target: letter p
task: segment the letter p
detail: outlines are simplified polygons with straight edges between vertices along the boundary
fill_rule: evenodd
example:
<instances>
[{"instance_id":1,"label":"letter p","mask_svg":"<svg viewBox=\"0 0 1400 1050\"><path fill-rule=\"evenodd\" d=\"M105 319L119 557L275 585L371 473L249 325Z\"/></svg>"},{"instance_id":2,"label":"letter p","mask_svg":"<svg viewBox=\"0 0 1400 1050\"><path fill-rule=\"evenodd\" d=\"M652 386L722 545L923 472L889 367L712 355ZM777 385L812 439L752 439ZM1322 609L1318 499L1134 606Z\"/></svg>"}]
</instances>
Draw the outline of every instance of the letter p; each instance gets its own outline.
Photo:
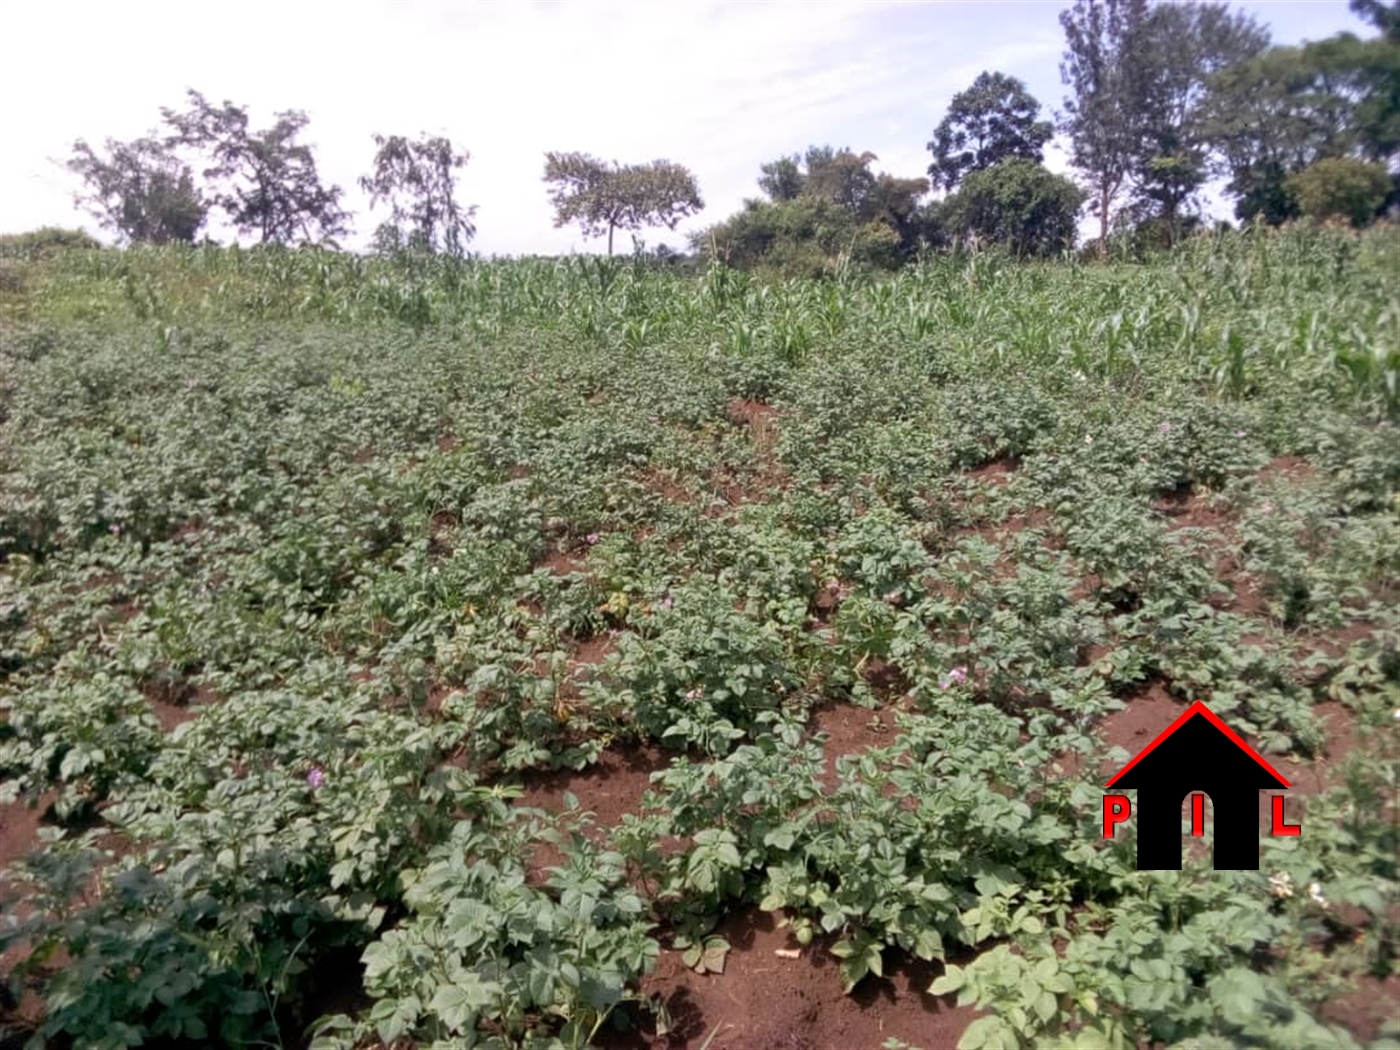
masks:
<instances>
[{"instance_id":1,"label":"letter p","mask_svg":"<svg viewBox=\"0 0 1400 1050\"><path fill-rule=\"evenodd\" d=\"M1114 825L1128 820L1131 814L1131 807L1129 798L1125 795L1119 794L1104 795L1104 837L1110 839L1114 838Z\"/></svg>"}]
</instances>

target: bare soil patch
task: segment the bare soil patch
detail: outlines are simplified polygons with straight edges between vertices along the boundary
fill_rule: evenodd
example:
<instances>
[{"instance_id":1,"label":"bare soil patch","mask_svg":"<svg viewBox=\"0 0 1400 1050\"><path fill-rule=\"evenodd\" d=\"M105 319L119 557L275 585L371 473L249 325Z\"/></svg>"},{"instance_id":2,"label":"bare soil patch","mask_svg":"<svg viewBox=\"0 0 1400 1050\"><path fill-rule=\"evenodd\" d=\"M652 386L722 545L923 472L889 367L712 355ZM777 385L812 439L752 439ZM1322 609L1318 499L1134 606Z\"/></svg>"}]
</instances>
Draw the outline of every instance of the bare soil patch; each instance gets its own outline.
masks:
<instances>
[{"instance_id":1,"label":"bare soil patch","mask_svg":"<svg viewBox=\"0 0 1400 1050\"><path fill-rule=\"evenodd\" d=\"M1259 470L1258 477L1262 479L1283 478L1293 481L1309 480L1316 476L1316 469L1306 458L1295 456L1281 456L1274 459Z\"/></svg>"},{"instance_id":2,"label":"bare soil patch","mask_svg":"<svg viewBox=\"0 0 1400 1050\"><path fill-rule=\"evenodd\" d=\"M538 563L539 567L546 568L553 576L586 575L586 554L582 552L575 553L554 549Z\"/></svg>"},{"instance_id":3,"label":"bare soil patch","mask_svg":"<svg viewBox=\"0 0 1400 1050\"><path fill-rule=\"evenodd\" d=\"M897 728L894 722L894 708L883 708L877 711L846 704L823 707L813 713L809 723L813 732L825 734L827 738L824 745L825 757L822 778L823 789L830 791L837 785L836 762L838 758L849 755L859 755L871 749L887 747L897 740Z\"/></svg>"},{"instance_id":4,"label":"bare soil patch","mask_svg":"<svg viewBox=\"0 0 1400 1050\"><path fill-rule=\"evenodd\" d=\"M565 795L571 793L576 797L581 810L595 814L595 831L603 831L618 824L623 814L639 812L644 794L650 789L652 774L668 767L673 754L649 745L640 747L605 751L596 764L584 770L526 771L518 776L525 793L516 801L517 805L558 813L565 812Z\"/></svg>"},{"instance_id":5,"label":"bare soil patch","mask_svg":"<svg viewBox=\"0 0 1400 1050\"><path fill-rule=\"evenodd\" d=\"M598 1044L608 1050L677 1050L707 1045L713 1050L817 1050L821 1048L877 1048L892 1037L920 1047L952 1047L978 1013L972 1007L955 1007L953 997L935 998L925 991L943 967L914 960L893 951L885 952L885 978L867 977L850 996L843 993L838 962L823 939L802 950L772 914L746 908L726 918L715 931L731 945L723 975L700 975L685 966L679 951L663 950L654 973L642 982L642 992L663 1001L673 1025L667 1034L658 1034L653 1018L644 1015L633 1032L601 1032ZM800 952L796 957L778 956L777 952Z\"/></svg>"}]
</instances>

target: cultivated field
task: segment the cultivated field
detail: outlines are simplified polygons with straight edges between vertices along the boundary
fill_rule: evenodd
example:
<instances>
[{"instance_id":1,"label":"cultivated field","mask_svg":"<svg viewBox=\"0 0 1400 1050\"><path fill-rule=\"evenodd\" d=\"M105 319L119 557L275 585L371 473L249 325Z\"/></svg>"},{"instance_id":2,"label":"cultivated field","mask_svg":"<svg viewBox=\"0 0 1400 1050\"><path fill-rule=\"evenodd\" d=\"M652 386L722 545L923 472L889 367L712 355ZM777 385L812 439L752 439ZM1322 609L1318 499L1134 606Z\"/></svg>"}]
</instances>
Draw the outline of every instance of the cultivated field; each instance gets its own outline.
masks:
<instances>
[{"instance_id":1,"label":"cultivated field","mask_svg":"<svg viewBox=\"0 0 1400 1050\"><path fill-rule=\"evenodd\" d=\"M1395 782L1400 746L1400 232L1298 229L1202 238L1151 264L1019 264L996 255L942 257L893 277L772 285L717 267L696 278L599 260L393 265L313 250L60 251L0 257L0 848L7 1045L117 1047L144 1045L655 1048L1400 1046ZM1195 699L1204 700L1293 782L1286 810L1302 837L1264 838L1259 872L1216 872L1198 847L1180 872L1136 872L1133 828L1102 838L1103 782Z\"/></svg>"}]
</instances>

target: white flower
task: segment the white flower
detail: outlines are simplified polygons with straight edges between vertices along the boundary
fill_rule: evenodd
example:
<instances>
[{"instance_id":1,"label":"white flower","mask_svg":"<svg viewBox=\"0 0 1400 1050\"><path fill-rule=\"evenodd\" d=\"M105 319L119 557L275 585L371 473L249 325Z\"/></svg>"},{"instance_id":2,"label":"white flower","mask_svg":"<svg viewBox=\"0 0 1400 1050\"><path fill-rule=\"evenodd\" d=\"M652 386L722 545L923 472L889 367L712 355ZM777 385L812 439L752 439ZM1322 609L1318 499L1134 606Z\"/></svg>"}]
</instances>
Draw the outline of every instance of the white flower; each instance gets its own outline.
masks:
<instances>
[{"instance_id":1,"label":"white flower","mask_svg":"<svg viewBox=\"0 0 1400 1050\"><path fill-rule=\"evenodd\" d=\"M1308 893L1311 900L1325 909L1330 906L1322 893L1320 885L1316 882L1311 882L1308 887Z\"/></svg>"},{"instance_id":2,"label":"white flower","mask_svg":"<svg viewBox=\"0 0 1400 1050\"><path fill-rule=\"evenodd\" d=\"M1285 872L1268 877L1269 885L1274 896L1280 899L1290 898L1293 894L1292 876Z\"/></svg>"}]
</instances>

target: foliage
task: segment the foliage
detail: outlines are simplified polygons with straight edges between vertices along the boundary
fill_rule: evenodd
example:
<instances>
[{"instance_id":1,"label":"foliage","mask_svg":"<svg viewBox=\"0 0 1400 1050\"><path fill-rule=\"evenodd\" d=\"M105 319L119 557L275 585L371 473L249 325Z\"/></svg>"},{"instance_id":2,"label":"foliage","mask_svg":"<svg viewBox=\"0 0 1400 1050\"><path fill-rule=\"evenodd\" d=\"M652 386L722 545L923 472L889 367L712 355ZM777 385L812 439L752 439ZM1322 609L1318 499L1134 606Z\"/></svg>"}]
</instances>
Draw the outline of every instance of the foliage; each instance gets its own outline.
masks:
<instances>
[{"instance_id":1,"label":"foliage","mask_svg":"<svg viewBox=\"0 0 1400 1050\"><path fill-rule=\"evenodd\" d=\"M1067 40L1061 67L1061 79L1074 93L1066 98L1059 130L1071 139L1071 163L1088 177L1099 223L1099 250L1105 253L1114 203L1133 175L1141 147L1143 119L1151 97L1154 65L1147 0L1077 0L1073 8L1061 12L1060 19Z\"/></svg>"},{"instance_id":2,"label":"foliage","mask_svg":"<svg viewBox=\"0 0 1400 1050\"><path fill-rule=\"evenodd\" d=\"M14 964L7 992L43 1005L32 1045L230 1044L608 1045L607 1025L666 1025L642 992L653 961L718 975L745 949L726 932L766 906L833 981L862 997L911 956L930 962L935 988L983 1007L963 1045L1347 1045L1359 1039L1326 1019L1348 988L1373 998L1395 966L1395 711L1400 705L1400 537L1394 228L1309 224L1199 234L1142 262L1018 262L1001 248L929 256L895 273L777 281L717 264L696 275L634 259L458 259L179 245L6 253L18 283L0 298L0 801L41 822L36 850L8 867L0 952ZM1118 711L1146 693L1164 707L1198 698L1299 775L1305 835L1268 844L1259 873L1134 872L1130 840L1105 844L1097 823ZM592 824L571 803L603 779L612 813ZM837 202L802 194L781 206L851 219Z\"/></svg>"},{"instance_id":3,"label":"foliage","mask_svg":"<svg viewBox=\"0 0 1400 1050\"><path fill-rule=\"evenodd\" d=\"M203 177L210 182L208 199L240 233L256 233L261 244L288 244L300 241L332 241L347 232L348 214L340 207L341 188L322 185L311 146L296 141L309 122L305 112L291 110L279 112L272 127L251 131L247 109L226 101L219 107L193 88L187 92L188 108L182 112L162 108L162 114L174 133L173 142L206 160Z\"/></svg>"},{"instance_id":4,"label":"foliage","mask_svg":"<svg viewBox=\"0 0 1400 1050\"><path fill-rule=\"evenodd\" d=\"M1268 46L1269 32L1247 15L1233 12L1223 3L1184 3L1157 6L1149 10L1146 30L1155 42L1151 47L1153 66L1142 119L1144 142L1134 175L1134 201L1153 218L1160 220L1173 240L1180 235L1183 212L1208 175L1208 150L1205 116L1210 76L1250 59Z\"/></svg>"},{"instance_id":5,"label":"foliage","mask_svg":"<svg viewBox=\"0 0 1400 1050\"><path fill-rule=\"evenodd\" d=\"M935 158L928 171L937 186L952 192L966 175L998 164L1007 159L1020 158L1038 164L1043 161L1043 148L1054 133L1050 122L1038 120L1040 105L1029 93L1022 81L1004 74L983 71L970 87L955 95L927 147Z\"/></svg>"},{"instance_id":6,"label":"foliage","mask_svg":"<svg viewBox=\"0 0 1400 1050\"><path fill-rule=\"evenodd\" d=\"M1400 145L1400 44L1384 36L1366 40L1347 33L1295 47L1278 47L1216 73L1205 109L1206 133L1221 155L1231 179L1230 189L1238 198L1236 216L1247 219L1259 216L1274 224L1296 216L1296 206L1285 186L1286 179L1321 159L1349 157L1385 164Z\"/></svg>"},{"instance_id":7,"label":"foliage","mask_svg":"<svg viewBox=\"0 0 1400 1050\"><path fill-rule=\"evenodd\" d=\"M1005 246L1017 256L1053 256L1073 247L1077 232L1077 214L1085 195L1069 180L1053 174L1040 165L1024 159L1011 159L967 175L957 193L946 201L941 214L951 234L975 237L978 242Z\"/></svg>"},{"instance_id":8,"label":"foliage","mask_svg":"<svg viewBox=\"0 0 1400 1050\"><path fill-rule=\"evenodd\" d=\"M1285 186L1297 202L1303 216L1321 220L1333 218L1343 219L1355 226L1363 226L1373 219L1390 190L1391 179L1383 166L1347 158L1327 158L1316 162L1287 180Z\"/></svg>"},{"instance_id":9,"label":"foliage","mask_svg":"<svg viewBox=\"0 0 1400 1050\"><path fill-rule=\"evenodd\" d=\"M179 160L167 146L151 136L125 143L110 139L106 142L106 157L99 156L84 140L76 141L67 167L85 183L85 191L77 196L76 202L87 207L103 226L119 234L125 241L154 243L192 242L206 219L207 205L196 188L190 167Z\"/></svg>"},{"instance_id":10,"label":"foliage","mask_svg":"<svg viewBox=\"0 0 1400 1050\"><path fill-rule=\"evenodd\" d=\"M765 267L790 276L814 276L850 265L889 268L910 259L934 228L929 216L918 208L919 199L928 189L927 179L903 179L870 170L875 154L815 145L802 156L783 157L762 166L758 183L771 200L747 200L742 210L723 223L692 235L692 246L737 267Z\"/></svg>"},{"instance_id":11,"label":"foliage","mask_svg":"<svg viewBox=\"0 0 1400 1050\"><path fill-rule=\"evenodd\" d=\"M636 165L607 164L585 153L547 153L544 180L550 187L550 200L556 211L555 227L578 223L585 238L607 236L609 257L613 250L613 234L616 229L633 230L661 224L672 230L682 220L700 211L704 206L693 174L679 164L664 159Z\"/></svg>"},{"instance_id":12,"label":"foliage","mask_svg":"<svg viewBox=\"0 0 1400 1050\"><path fill-rule=\"evenodd\" d=\"M362 188L370 194L371 208L386 201L390 207L390 219L376 230L375 241L382 251L401 249L439 251L459 258L475 232L473 221L475 206L463 208L455 200L455 172L465 166L470 154L455 152L450 139L423 135L415 141L399 135L374 135L377 150L371 174L360 179Z\"/></svg>"}]
</instances>

